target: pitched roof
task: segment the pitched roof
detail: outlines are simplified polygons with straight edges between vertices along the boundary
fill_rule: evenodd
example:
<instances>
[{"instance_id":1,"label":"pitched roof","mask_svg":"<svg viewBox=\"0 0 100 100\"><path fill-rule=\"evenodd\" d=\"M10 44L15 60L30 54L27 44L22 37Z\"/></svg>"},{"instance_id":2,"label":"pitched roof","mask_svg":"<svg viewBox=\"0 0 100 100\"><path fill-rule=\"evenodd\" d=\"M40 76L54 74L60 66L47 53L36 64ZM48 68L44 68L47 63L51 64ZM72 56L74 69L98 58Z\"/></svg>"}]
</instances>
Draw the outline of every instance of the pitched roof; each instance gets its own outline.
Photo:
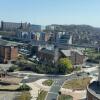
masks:
<instances>
[{"instance_id":1,"label":"pitched roof","mask_svg":"<svg viewBox=\"0 0 100 100\"><path fill-rule=\"evenodd\" d=\"M71 51L69 50L61 50L61 51L66 57L71 56Z\"/></svg>"},{"instance_id":2,"label":"pitched roof","mask_svg":"<svg viewBox=\"0 0 100 100\"><path fill-rule=\"evenodd\" d=\"M71 52L75 52L79 54L79 55L83 55L84 54L80 51L75 49L70 49L72 50L61 50L62 53L67 57L71 56Z\"/></svg>"}]
</instances>

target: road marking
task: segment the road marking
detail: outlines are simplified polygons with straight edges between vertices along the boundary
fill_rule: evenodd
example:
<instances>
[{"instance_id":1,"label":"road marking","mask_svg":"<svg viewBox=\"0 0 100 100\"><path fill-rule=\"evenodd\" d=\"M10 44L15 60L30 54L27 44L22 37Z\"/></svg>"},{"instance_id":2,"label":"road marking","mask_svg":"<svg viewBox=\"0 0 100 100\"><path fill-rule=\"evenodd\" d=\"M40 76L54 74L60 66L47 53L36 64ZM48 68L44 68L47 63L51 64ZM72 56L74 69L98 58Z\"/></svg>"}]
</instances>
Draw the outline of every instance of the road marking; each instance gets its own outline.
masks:
<instances>
[{"instance_id":1,"label":"road marking","mask_svg":"<svg viewBox=\"0 0 100 100\"><path fill-rule=\"evenodd\" d=\"M58 93L52 92L48 92L48 94L54 94L58 95Z\"/></svg>"},{"instance_id":2,"label":"road marking","mask_svg":"<svg viewBox=\"0 0 100 100\"><path fill-rule=\"evenodd\" d=\"M45 100L47 100L48 94L50 93L48 92L45 98ZM50 90L48 91L50 91L53 85L54 85L54 81L53 84L51 86Z\"/></svg>"},{"instance_id":3,"label":"road marking","mask_svg":"<svg viewBox=\"0 0 100 100\"><path fill-rule=\"evenodd\" d=\"M52 85L58 87L62 85L60 85L54 84L56 85Z\"/></svg>"}]
</instances>

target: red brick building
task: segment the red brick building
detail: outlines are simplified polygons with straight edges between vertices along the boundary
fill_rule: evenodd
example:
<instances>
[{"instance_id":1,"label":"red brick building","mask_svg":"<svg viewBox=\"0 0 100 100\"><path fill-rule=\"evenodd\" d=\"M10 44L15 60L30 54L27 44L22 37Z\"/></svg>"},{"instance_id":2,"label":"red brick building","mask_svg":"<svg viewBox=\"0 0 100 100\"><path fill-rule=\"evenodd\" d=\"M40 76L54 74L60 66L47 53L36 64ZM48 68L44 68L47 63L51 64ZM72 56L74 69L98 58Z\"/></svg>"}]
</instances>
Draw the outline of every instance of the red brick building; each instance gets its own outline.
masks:
<instances>
[{"instance_id":1,"label":"red brick building","mask_svg":"<svg viewBox=\"0 0 100 100\"><path fill-rule=\"evenodd\" d=\"M8 61L15 61L17 57L18 53L18 47L16 45L10 44L7 43L7 44L4 42L0 44L0 61L4 63L8 63ZM0 40L0 42L1 42L1 41Z\"/></svg>"},{"instance_id":2,"label":"red brick building","mask_svg":"<svg viewBox=\"0 0 100 100\"><path fill-rule=\"evenodd\" d=\"M74 49L70 50L61 50L61 52L60 52L62 57L66 57L70 59L73 65L79 65L83 64L83 61L85 57L83 53L78 50Z\"/></svg>"},{"instance_id":3,"label":"red brick building","mask_svg":"<svg viewBox=\"0 0 100 100\"><path fill-rule=\"evenodd\" d=\"M81 52L77 50L51 50L44 49L40 50L38 54L38 58L43 62L49 64L50 64L57 61L61 58L69 58L67 59L71 60L72 64L75 65L79 65L83 64L83 61L85 57L82 52Z\"/></svg>"}]
</instances>

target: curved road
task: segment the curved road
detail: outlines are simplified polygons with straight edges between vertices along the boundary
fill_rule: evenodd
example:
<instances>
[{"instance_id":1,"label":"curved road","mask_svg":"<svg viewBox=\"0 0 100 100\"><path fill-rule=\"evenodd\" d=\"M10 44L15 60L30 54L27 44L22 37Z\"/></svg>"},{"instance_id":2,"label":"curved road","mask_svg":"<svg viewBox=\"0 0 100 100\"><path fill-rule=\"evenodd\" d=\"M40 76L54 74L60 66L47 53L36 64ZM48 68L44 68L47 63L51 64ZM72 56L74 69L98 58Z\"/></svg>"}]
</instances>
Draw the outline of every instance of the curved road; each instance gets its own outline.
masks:
<instances>
[{"instance_id":1,"label":"curved road","mask_svg":"<svg viewBox=\"0 0 100 100\"><path fill-rule=\"evenodd\" d=\"M80 78L87 77L87 74L86 73L82 73L77 76L77 74L73 74L68 76L64 76L58 79L55 79L54 83L52 84L51 88L46 97L45 100L57 100L57 98L59 95L59 91L63 84L66 80L68 81L73 79Z\"/></svg>"},{"instance_id":2,"label":"curved road","mask_svg":"<svg viewBox=\"0 0 100 100\"><path fill-rule=\"evenodd\" d=\"M86 73L82 72L78 73L80 74L75 74L77 73L66 76L62 75L40 75L36 74L38 75L32 74L34 75L29 75L28 78L23 79L21 83L27 83L34 82L40 79L53 79L54 81L45 99L46 100L57 100L58 94L59 96L59 91L63 84L66 80L68 81L73 79L87 77L88 75ZM25 76L24 77L28 75L24 73L24 75L22 72L21 76Z\"/></svg>"}]
</instances>

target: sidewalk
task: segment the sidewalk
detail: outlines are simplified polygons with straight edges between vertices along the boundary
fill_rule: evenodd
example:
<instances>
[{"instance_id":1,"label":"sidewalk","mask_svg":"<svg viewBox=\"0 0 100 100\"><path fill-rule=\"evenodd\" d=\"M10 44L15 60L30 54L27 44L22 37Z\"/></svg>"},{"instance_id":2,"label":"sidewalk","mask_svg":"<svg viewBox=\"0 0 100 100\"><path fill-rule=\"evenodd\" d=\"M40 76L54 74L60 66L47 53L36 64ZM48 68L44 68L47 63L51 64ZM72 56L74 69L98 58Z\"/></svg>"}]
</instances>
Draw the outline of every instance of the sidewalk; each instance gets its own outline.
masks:
<instances>
[{"instance_id":1,"label":"sidewalk","mask_svg":"<svg viewBox=\"0 0 100 100\"><path fill-rule=\"evenodd\" d=\"M36 85L35 87L34 81L33 83L27 83L27 85L28 85L33 89L29 91L31 92L30 93L32 97L31 100L36 100L38 96L38 91L39 93L40 87L39 89Z\"/></svg>"},{"instance_id":2,"label":"sidewalk","mask_svg":"<svg viewBox=\"0 0 100 100\"><path fill-rule=\"evenodd\" d=\"M32 89L30 92L33 97L31 100L36 100L37 96L38 98L38 93L40 89L44 90L45 91L49 91L50 87L49 86L45 86L41 83L47 79L41 79L37 81L32 83L28 83L28 84ZM73 100L77 100L81 99L86 98L86 90L76 91L70 90L72 89L66 89L62 88L60 89L62 93L63 94L67 95L65 94L70 95L73 97Z\"/></svg>"},{"instance_id":3,"label":"sidewalk","mask_svg":"<svg viewBox=\"0 0 100 100\"><path fill-rule=\"evenodd\" d=\"M86 90L78 91L73 91L69 89L60 88L62 89L60 90L62 94L63 94L67 95L65 94L70 95L73 97L73 100L78 100L86 98Z\"/></svg>"},{"instance_id":4,"label":"sidewalk","mask_svg":"<svg viewBox=\"0 0 100 100\"><path fill-rule=\"evenodd\" d=\"M30 100L36 100L38 96L38 94L40 90L49 91L50 87L48 86L41 85L43 84L41 83L47 79L41 79L39 80L35 81L37 82L27 83L27 85L28 85L33 89L29 91L31 92L30 93L32 97L32 99Z\"/></svg>"}]
</instances>

